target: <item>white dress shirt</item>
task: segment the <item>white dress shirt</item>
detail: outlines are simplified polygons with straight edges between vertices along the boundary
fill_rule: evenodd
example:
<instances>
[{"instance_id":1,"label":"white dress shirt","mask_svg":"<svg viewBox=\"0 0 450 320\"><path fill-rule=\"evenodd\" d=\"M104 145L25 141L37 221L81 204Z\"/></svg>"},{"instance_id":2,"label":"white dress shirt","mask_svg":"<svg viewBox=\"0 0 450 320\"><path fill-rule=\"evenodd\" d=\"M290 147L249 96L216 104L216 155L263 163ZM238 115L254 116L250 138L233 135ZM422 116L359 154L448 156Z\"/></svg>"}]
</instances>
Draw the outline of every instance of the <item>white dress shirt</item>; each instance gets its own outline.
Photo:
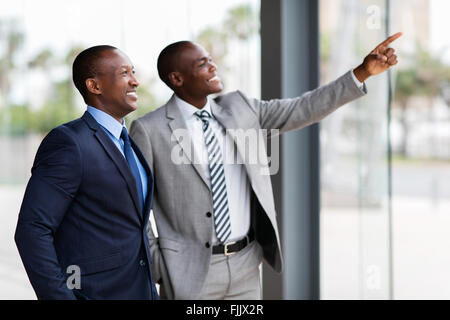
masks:
<instances>
[{"instance_id":1,"label":"white dress shirt","mask_svg":"<svg viewBox=\"0 0 450 320\"><path fill-rule=\"evenodd\" d=\"M202 126L202 122L194 113L205 109L212 117L209 122L212 130L217 138L222 151L222 155L226 161L224 164L224 169L227 193L231 227L231 233L228 242L243 239L247 234L250 227L250 186L245 168L232 138L226 134L224 127L216 120L212 114L209 100L201 110L195 107L176 96L175 97L176 103L183 116L185 123L190 134L196 156L200 161L201 166L210 185L210 174L207 149L205 144ZM227 151L236 155L234 161L230 161L229 157L226 156ZM212 244L218 244L219 242L215 232L213 232Z\"/></svg>"},{"instance_id":2,"label":"white dress shirt","mask_svg":"<svg viewBox=\"0 0 450 320\"><path fill-rule=\"evenodd\" d=\"M361 91L362 90L364 89L364 83L360 82L356 77L353 70L352 70L351 74L353 79L355 83Z\"/></svg>"}]
</instances>

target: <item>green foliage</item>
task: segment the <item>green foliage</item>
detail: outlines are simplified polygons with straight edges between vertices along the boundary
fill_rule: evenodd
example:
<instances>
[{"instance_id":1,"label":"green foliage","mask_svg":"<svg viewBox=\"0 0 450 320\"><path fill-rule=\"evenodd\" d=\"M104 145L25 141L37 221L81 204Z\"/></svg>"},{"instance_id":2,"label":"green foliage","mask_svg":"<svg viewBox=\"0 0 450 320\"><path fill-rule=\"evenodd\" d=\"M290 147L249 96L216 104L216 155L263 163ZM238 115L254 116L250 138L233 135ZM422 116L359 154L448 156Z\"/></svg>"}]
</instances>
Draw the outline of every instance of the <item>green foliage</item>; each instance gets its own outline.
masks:
<instances>
[{"instance_id":1,"label":"green foliage","mask_svg":"<svg viewBox=\"0 0 450 320\"><path fill-rule=\"evenodd\" d=\"M50 80L51 92L41 108L34 110L30 107L28 103L21 105L11 105L4 108L0 109L0 123L5 125L1 126L0 133L11 135L24 135L30 132L34 132L45 134L55 127L80 117L82 113L81 106L76 104L75 98L79 93L75 89L70 76L73 61L77 54L85 48L75 44L63 57L56 57L48 47L38 53L31 59L27 63L28 68L38 70L50 74L54 68L65 69L67 76L61 80L55 81ZM139 108L129 116L126 119L128 126L133 119L141 116L150 111L157 105L154 96L151 92L151 87L154 81L147 81L144 85L142 82L138 89L139 100L138 102ZM8 72L4 75L5 85L9 85ZM8 66L13 66L9 62Z\"/></svg>"},{"instance_id":2,"label":"green foliage","mask_svg":"<svg viewBox=\"0 0 450 320\"><path fill-rule=\"evenodd\" d=\"M50 68L52 63L53 63L54 57L52 52L50 49L46 48L39 53L32 59L28 62L28 67L32 69L37 68Z\"/></svg>"},{"instance_id":3,"label":"green foliage","mask_svg":"<svg viewBox=\"0 0 450 320\"><path fill-rule=\"evenodd\" d=\"M398 71L396 79L396 83L395 98L398 101L403 101L414 95L420 95L426 92L426 83L416 75L416 71L412 69L402 70Z\"/></svg>"},{"instance_id":4,"label":"green foliage","mask_svg":"<svg viewBox=\"0 0 450 320\"><path fill-rule=\"evenodd\" d=\"M204 47L209 52L220 69L226 71L229 69L225 61L231 41L235 40L242 41L246 41L256 34L259 30L257 15L250 4L245 4L231 8L228 12L224 22L221 26L209 26L199 32L195 39L195 41Z\"/></svg>"},{"instance_id":5,"label":"green foliage","mask_svg":"<svg viewBox=\"0 0 450 320\"><path fill-rule=\"evenodd\" d=\"M410 105L410 99L414 97L422 97L431 98L437 96L442 93L441 91L444 84L450 80L450 67L443 62L438 55L435 56L421 46L420 43L416 43L416 49L412 55L408 56L403 55L407 68L398 70L395 83L394 107L399 107L401 111L399 115L399 122L402 127L403 135L399 152L402 157L407 158L408 156L409 124L406 117L408 109Z\"/></svg>"},{"instance_id":6,"label":"green foliage","mask_svg":"<svg viewBox=\"0 0 450 320\"><path fill-rule=\"evenodd\" d=\"M1 133L6 133L13 136L22 135L26 134L28 130L28 125L32 116L28 105L10 105L9 108L0 114L0 122L9 124L1 127Z\"/></svg>"},{"instance_id":7,"label":"green foliage","mask_svg":"<svg viewBox=\"0 0 450 320\"><path fill-rule=\"evenodd\" d=\"M51 93L39 110L32 110L27 103L19 106L10 106L6 108L0 109L0 123L7 123L7 134L23 135L30 131L44 134L59 125L72 120L80 116L82 112L75 102L76 93L70 77L72 64L75 56L85 48L79 45L73 45L62 58L55 56L50 48L45 48L35 55L27 64L28 68L44 72L51 75L53 70L66 69L67 77L57 81L49 79L51 87ZM255 13L250 5L243 5L230 9L223 24L219 28L209 27L199 33L196 40L207 49L222 68L226 70L225 58L230 41L236 40L241 41L247 40L257 32L259 28ZM0 59L0 92L8 92L11 79L9 79L11 73L16 67L14 63L14 58L23 41L24 36L17 27L3 28L0 23L0 39L2 43L6 41L7 54ZM141 79L141 84L138 88L138 109L126 117L127 126L135 119L154 109L159 104L151 92L154 80L143 83Z\"/></svg>"},{"instance_id":8,"label":"green foliage","mask_svg":"<svg viewBox=\"0 0 450 320\"><path fill-rule=\"evenodd\" d=\"M320 59L321 63L329 63L329 62L331 58L331 45L332 41L331 40L331 36L329 32L321 32L320 35Z\"/></svg>"},{"instance_id":9,"label":"green foliage","mask_svg":"<svg viewBox=\"0 0 450 320\"><path fill-rule=\"evenodd\" d=\"M18 26L18 22L15 20L4 20L0 22L0 39L4 48L2 48L3 53L0 62L1 62L0 66L6 70L11 69L15 67L15 57L17 53L21 48L23 44L24 40L24 34L20 30ZM4 71L1 68L0 71Z\"/></svg>"},{"instance_id":10,"label":"green foliage","mask_svg":"<svg viewBox=\"0 0 450 320\"><path fill-rule=\"evenodd\" d=\"M450 67L443 62L438 55L434 56L428 51L424 49L417 43L415 52L413 55L404 57L408 64L409 61L409 67L405 69L400 69L397 73L395 91L395 101L405 105L410 97L416 96L431 97L439 95L441 91L441 87L443 83L450 81Z\"/></svg>"},{"instance_id":11,"label":"green foliage","mask_svg":"<svg viewBox=\"0 0 450 320\"><path fill-rule=\"evenodd\" d=\"M43 133L47 133L53 128L57 126L79 117L81 113L74 104L74 96L70 81L66 80L54 83L53 93L51 97L47 100L42 108L34 112L29 124L31 131Z\"/></svg>"},{"instance_id":12,"label":"green foliage","mask_svg":"<svg viewBox=\"0 0 450 320\"><path fill-rule=\"evenodd\" d=\"M227 17L225 21L224 28L228 34L237 38L240 40L247 40L254 34L259 31L259 27L255 18L256 15L253 11L252 6L248 4L244 4L236 7L229 10Z\"/></svg>"},{"instance_id":13,"label":"green foliage","mask_svg":"<svg viewBox=\"0 0 450 320\"><path fill-rule=\"evenodd\" d=\"M65 56L62 61L62 63L71 68L75 59L77 55L85 49L86 48L80 45L75 45L70 48Z\"/></svg>"},{"instance_id":14,"label":"green foliage","mask_svg":"<svg viewBox=\"0 0 450 320\"><path fill-rule=\"evenodd\" d=\"M215 63L219 66L225 66L225 59L227 52L229 36L225 30L220 30L216 28L212 27L207 27L198 34L196 38L196 42L203 46L211 55L214 59Z\"/></svg>"},{"instance_id":15,"label":"green foliage","mask_svg":"<svg viewBox=\"0 0 450 320\"><path fill-rule=\"evenodd\" d=\"M162 103L157 102L154 96L150 90L155 80L151 80L144 83L141 82L140 86L137 88L138 100L138 109L131 113L125 118L126 124L129 129L132 121L144 115L149 112L153 110Z\"/></svg>"},{"instance_id":16,"label":"green foliage","mask_svg":"<svg viewBox=\"0 0 450 320\"><path fill-rule=\"evenodd\" d=\"M24 34L22 33L17 25L17 20L0 20L0 46L1 50L0 61L0 96L4 96L7 100L10 89L10 73L16 66L15 62L17 54L21 48L24 40Z\"/></svg>"}]
</instances>

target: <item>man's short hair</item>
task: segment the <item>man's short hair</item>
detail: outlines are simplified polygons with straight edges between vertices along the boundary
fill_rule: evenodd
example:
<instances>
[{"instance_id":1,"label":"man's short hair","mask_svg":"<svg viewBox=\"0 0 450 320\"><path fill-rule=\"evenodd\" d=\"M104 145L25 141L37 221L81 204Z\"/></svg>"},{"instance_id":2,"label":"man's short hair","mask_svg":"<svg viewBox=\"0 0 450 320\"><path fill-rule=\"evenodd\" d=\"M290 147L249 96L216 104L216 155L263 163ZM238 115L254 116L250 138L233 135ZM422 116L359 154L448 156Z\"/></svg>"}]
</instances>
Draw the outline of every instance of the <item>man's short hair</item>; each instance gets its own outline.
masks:
<instances>
[{"instance_id":1,"label":"man's short hair","mask_svg":"<svg viewBox=\"0 0 450 320\"><path fill-rule=\"evenodd\" d=\"M181 48L194 45L191 41L178 41L167 46L163 49L159 55L157 62L157 67L159 76L162 81L170 88L172 88L168 75L172 72L176 70L176 60Z\"/></svg>"},{"instance_id":2,"label":"man's short hair","mask_svg":"<svg viewBox=\"0 0 450 320\"><path fill-rule=\"evenodd\" d=\"M82 96L85 102L88 103L87 99L87 95L88 91L86 85L86 79L95 77L98 71L97 68L97 63L102 57L101 53L108 50L117 50L117 48L109 45L97 45L84 50L77 55L73 63L72 72L73 81L76 87Z\"/></svg>"}]
</instances>

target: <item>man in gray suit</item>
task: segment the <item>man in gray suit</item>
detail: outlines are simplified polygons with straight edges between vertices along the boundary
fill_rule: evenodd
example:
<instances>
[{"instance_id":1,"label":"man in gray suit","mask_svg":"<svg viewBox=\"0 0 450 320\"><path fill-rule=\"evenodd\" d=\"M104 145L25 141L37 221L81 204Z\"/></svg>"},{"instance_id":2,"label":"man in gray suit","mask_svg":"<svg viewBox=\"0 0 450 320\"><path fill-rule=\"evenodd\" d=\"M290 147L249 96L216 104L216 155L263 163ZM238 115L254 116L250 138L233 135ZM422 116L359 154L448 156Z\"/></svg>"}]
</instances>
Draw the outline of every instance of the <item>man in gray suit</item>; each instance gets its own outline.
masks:
<instances>
[{"instance_id":1,"label":"man in gray suit","mask_svg":"<svg viewBox=\"0 0 450 320\"><path fill-rule=\"evenodd\" d=\"M282 258L273 195L266 154L263 143L263 161L251 162L246 155L261 151L254 151L255 146L261 147L260 141L267 139L264 129L277 129L279 133L296 130L319 121L339 107L366 94L364 82L367 78L385 71L397 63L397 57L389 44L402 35L398 33L384 41L369 54L361 65L331 83L293 99L263 101L249 98L239 91L217 96L214 100L207 97L222 90L222 83L216 72L216 66L204 48L192 42L184 41L171 44L162 51L158 59L158 75L175 93L165 105L133 122L129 132L143 153L154 173L154 193L153 210L158 236L148 229L152 258L152 270L155 280L161 284L160 295L162 299L261 299L260 275L259 267L263 259L279 273L282 269ZM253 133L258 143L250 143L250 151L247 143L235 134L239 131Z\"/></svg>"}]
</instances>

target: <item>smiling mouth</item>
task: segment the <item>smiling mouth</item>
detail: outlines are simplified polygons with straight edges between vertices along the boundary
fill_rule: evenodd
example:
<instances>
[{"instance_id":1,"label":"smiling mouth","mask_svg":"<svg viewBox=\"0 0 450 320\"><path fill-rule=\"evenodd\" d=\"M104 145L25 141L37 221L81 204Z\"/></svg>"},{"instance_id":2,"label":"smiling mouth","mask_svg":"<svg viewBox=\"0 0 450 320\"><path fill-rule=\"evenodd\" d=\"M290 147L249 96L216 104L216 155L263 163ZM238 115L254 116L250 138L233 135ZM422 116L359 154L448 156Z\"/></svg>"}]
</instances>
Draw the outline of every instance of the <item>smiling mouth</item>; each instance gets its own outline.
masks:
<instances>
[{"instance_id":1,"label":"smiling mouth","mask_svg":"<svg viewBox=\"0 0 450 320\"><path fill-rule=\"evenodd\" d=\"M127 96L131 96L137 98L138 97L136 92L132 91L134 92L127 92L126 94Z\"/></svg>"},{"instance_id":2,"label":"smiling mouth","mask_svg":"<svg viewBox=\"0 0 450 320\"><path fill-rule=\"evenodd\" d=\"M220 79L217 75L212 78L207 81L209 82L216 82L220 81Z\"/></svg>"}]
</instances>

